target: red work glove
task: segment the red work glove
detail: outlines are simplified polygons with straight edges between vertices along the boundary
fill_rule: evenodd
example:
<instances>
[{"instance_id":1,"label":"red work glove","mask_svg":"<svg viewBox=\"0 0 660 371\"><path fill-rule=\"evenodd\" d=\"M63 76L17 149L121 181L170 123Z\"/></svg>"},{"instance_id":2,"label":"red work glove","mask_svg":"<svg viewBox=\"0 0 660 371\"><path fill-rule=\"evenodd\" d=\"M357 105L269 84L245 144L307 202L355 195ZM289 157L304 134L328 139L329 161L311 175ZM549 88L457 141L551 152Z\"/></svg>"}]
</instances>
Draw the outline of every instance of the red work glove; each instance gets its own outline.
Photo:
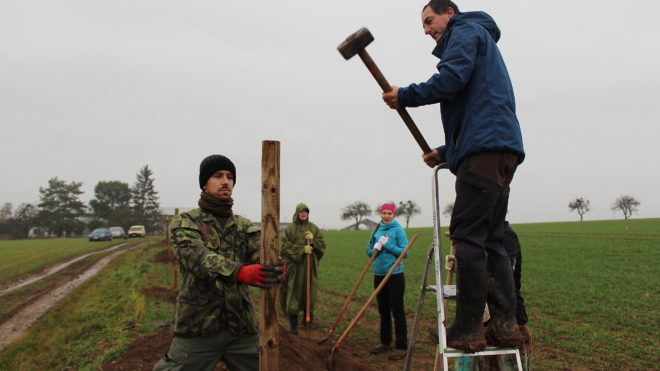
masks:
<instances>
[{"instance_id":1,"label":"red work glove","mask_svg":"<svg viewBox=\"0 0 660 371\"><path fill-rule=\"evenodd\" d=\"M274 265L264 265L260 264L244 265L240 267L237 276L238 281L246 284L262 288L269 288L278 283L282 282L285 274L285 266L281 261Z\"/></svg>"}]
</instances>

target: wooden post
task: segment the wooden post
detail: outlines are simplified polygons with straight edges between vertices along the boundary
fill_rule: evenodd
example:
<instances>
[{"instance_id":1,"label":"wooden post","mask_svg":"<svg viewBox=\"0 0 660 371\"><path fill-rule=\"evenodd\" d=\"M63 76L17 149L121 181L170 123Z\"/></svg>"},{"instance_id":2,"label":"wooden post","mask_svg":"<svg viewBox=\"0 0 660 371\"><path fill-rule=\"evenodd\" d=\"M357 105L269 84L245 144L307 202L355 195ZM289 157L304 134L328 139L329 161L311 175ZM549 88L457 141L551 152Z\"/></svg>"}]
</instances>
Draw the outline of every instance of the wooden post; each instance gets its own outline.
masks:
<instances>
[{"instance_id":1,"label":"wooden post","mask_svg":"<svg viewBox=\"0 0 660 371\"><path fill-rule=\"evenodd\" d=\"M261 221L262 228L261 235L260 264L273 264L277 262L279 255L279 231L280 209L280 143L276 141L262 141L262 188ZM279 371L279 333L277 295L279 286L275 286L269 289L260 289L259 329L259 365L261 371Z\"/></svg>"},{"instance_id":2,"label":"wooden post","mask_svg":"<svg viewBox=\"0 0 660 371\"><path fill-rule=\"evenodd\" d=\"M173 217L168 215L168 227L166 232L169 250L170 260L172 268L173 276L173 289L178 289L178 265L174 253L173 248L171 245L171 237L169 231L170 224ZM179 208L175 208L175 216L179 214Z\"/></svg>"}]
</instances>

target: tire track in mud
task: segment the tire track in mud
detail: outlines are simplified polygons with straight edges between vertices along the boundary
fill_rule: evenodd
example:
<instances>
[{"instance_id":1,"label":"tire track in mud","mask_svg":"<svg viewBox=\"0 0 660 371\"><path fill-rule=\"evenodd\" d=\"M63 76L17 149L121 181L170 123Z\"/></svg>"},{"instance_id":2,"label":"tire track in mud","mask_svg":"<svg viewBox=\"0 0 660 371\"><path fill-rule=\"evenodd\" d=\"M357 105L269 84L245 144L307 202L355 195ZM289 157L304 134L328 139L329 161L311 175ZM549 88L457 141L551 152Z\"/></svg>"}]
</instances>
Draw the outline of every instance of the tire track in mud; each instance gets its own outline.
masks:
<instances>
[{"instance_id":1,"label":"tire track in mud","mask_svg":"<svg viewBox=\"0 0 660 371\"><path fill-rule=\"evenodd\" d=\"M123 244L116 245L106 249L91 252L74 258L55 265L37 273L32 274L10 281L0 288L0 297L6 293L28 285L47 277L60 271L68 266L89 256L96 254L112 251L121 248L129 243L121 243Z\"/></svg>"},{"instance_id":2,"label":"tire track in mud","mask_svg":"<svg viewBox=\"0 0 660 371\"><path fill-rule=\"evenodd\" d=\"M115 258L124 253L136 249L145 243L140 243L130 248L122 250L116 251L102 258L71 281L65 283L53 289L19 311L8 320L0 325L0 352L24 335L37 320L55 305L64 298L76 288L95 275L108 265ZM92 254L114 250L127 244L121 244L111 248L84 255L64 263L65 265L57 270L58 271L70 264ZM54 273L49 269L47 274L44 273L32 282L34 282L49 275ZM18 286L14 286L14 289L25 285L22 280Z\"/></svg>"}]
</instances>

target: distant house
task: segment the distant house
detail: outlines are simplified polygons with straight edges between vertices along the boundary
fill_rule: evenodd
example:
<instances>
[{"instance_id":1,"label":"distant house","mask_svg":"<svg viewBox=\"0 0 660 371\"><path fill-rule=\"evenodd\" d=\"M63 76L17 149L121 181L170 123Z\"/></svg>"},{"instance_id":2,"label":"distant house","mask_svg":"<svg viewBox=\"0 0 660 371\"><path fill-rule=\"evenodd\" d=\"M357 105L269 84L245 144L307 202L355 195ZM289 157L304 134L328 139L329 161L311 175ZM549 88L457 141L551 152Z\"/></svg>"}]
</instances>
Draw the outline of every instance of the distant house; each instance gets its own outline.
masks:
<instances>
[{"instance_id":1,"label":"distant house","mask_svg":"<svg viewBox=\"0 0 660 371\"><path fill-rule=\"evenodd\" d=\"M358 223L357 229L363 230L370 229L374 229L378 223L368 218L365 218ZM356 228L356 223L354 223L346 227L342 228L342 230L355 230Z\"/></svg>"}]
</instances>

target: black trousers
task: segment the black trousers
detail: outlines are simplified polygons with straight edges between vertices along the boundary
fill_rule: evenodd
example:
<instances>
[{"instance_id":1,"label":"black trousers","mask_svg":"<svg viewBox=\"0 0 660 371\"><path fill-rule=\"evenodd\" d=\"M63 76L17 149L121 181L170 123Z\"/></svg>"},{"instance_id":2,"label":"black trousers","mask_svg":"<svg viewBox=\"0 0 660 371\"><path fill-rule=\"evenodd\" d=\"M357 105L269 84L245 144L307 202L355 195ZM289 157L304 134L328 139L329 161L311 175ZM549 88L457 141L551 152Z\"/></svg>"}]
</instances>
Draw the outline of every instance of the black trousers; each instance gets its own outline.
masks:
<instances>
[{"instance_id":1,"label":"black trousers","mask_svg":"<svg viewBox=\"0 0 660 371\"><path fill-rule=\"evenodd\" d=\"M513 274L516 292L516 320L518 325L524 325L528 323L528 318L525 305L524 298L521 293L521 286L522 264L522 256L519 250L517 257L513 263Z\"/></svg>"},{"instance_id":2,"label":"black trousers","mask_svg":"<svg viewBox=\"0 0 660 371\"><path fill-rule=\"evenodd\" d=\"M504 241L504 246L511 262L516 293L516 318L518 325L524 325L528 323L528 318L523 297L521 293L522 263L522 256L520 243L517 235L507 222L505 222Z\"/></svg>"},{"instance_id":3,"label":"black trousers","mask_svg":"<svg viewBox=\"0 0 660 371\"><path fill-rule=\"evenodd\" d=\"M456 196L449 229L456 247L456 258L468 261L484 260L489 256L507 257L503 242L504 236L505 221L508 205L510 185L517 166L517 155L509 153L487 152L473 155L463 160L457 171L455 188Z\"/></svg>"},{"instance_id":4,"label":"black trousers","mask_svg":"<svg viewBox=\"0 0 660 371\"><path fill-rule=\"evenodd\" d=\"M392 341L392 318L394 318L395 336L396 339L395 344L395 349L407 349L407 329L404 305L405 279L403 273L391 275L389 279L377 296L378 309L380 316L380 343L386 345L390 345ZM374 275L374 288L377 288L383 280L385 276L380 276Z\"/></svg>"}]
</instances>

